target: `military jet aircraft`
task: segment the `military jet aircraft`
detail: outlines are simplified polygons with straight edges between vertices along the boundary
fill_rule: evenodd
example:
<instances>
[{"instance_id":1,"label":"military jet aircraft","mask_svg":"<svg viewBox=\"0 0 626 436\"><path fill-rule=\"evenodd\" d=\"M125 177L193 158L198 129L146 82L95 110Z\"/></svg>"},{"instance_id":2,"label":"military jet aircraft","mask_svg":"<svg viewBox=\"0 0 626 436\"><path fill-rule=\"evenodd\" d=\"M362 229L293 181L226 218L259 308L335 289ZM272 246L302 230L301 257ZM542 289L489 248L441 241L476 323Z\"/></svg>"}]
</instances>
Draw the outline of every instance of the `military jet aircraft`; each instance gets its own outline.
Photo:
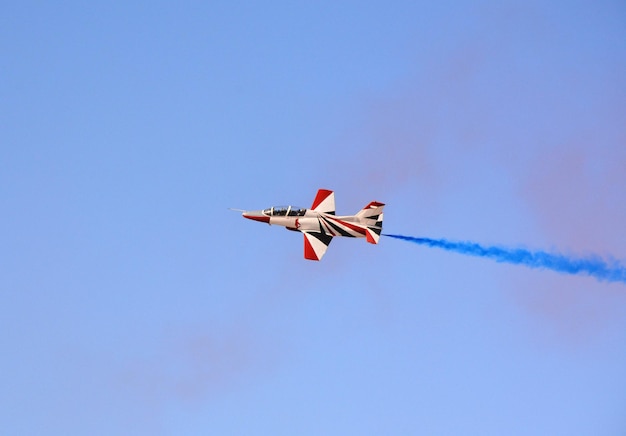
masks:
<instances>
[{"instance_id":1,"label":"military jet aircraft","mask_svg":"<svg viewBox=\"0 0 626 436\"><path fill-rule=\"evenodd\" d=\"M373 200L356 214L349 216L336 216L334 192L326 189L319 189L310 209L291 206L275 206L263 210L249 211L239 210L245 218L274 225L284 226L289 230L302 232L304 236L304 255L306 259L320 261L333 237L337 236L366 238L367 242L374 244L378 243L382 229L384 204Z\"/></svg>"}]
</instances>

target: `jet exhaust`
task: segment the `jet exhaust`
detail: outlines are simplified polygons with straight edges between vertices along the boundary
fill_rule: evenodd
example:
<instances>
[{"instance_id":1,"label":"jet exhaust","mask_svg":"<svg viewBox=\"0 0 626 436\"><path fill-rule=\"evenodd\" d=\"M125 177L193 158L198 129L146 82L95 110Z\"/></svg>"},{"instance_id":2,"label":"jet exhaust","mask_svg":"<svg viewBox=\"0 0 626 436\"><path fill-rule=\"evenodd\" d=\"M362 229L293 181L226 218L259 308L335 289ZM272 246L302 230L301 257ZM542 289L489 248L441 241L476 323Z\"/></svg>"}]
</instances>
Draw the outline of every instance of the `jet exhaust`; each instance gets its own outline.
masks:
<instances>
[{"instance_id":1,"label":"jet exhaust","mask_svg":"<svg viewBox=\"0 0 626 436\"><path fill-rule=\"evenodd\" d=\"M556 253L551 253L540 250L529 250L521 248L510 248L495 246L484 246L477 243L464 241L449 241L445 239L435 239L389 234L382 234L385 236L427 246L468 255L493 259L497 262L503 262L524 265L531 268L543 268L571 275L584 274L591 276L600 281L617 282L626 283L626 266L615 259L605 259L597 255L591 255L584 257L577 257Z\"/></svg>"}]
</instances>

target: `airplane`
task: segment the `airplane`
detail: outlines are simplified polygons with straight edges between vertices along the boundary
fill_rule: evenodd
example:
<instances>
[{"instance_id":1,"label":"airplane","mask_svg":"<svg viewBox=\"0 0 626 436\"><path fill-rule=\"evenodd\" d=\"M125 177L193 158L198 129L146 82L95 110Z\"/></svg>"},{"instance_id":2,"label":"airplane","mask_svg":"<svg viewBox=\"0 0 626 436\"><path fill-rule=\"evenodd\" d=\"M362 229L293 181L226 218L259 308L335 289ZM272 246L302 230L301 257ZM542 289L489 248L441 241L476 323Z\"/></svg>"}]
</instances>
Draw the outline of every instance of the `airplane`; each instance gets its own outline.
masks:
<instances>
[{"instance_id":1,"label":"airplane","mask_svg":"<svg viewBox=\"0 0 626 436\"><path fill-rule=\"evenodd\" d=\"M334 191L325 189L319 189L310 209L291 206L276 206L261 210L249 211L234 209L242 212L243 217L252 220L285 227L289 230L302 232L304 236L304 259L320 261L334 236L365 238L367 242L374 244L378 243L382 229L384 204L376 201L371 202L353 216L336 216Z\"/></svg>"}]
</instances>

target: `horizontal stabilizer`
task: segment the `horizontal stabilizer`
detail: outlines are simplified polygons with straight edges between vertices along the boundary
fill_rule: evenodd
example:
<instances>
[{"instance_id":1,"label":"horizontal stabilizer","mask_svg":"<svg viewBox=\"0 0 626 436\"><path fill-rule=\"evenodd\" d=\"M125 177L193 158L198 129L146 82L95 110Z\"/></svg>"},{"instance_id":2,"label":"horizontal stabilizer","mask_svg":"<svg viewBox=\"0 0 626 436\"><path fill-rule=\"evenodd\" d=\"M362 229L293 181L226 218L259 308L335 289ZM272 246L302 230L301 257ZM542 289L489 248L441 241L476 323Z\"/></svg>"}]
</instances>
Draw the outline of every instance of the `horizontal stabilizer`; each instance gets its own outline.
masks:
<instances>
[{"instance_id":1,"label":"horizontal stabilizer","mask_svg":"<svg viewBox=\"0 0 626 436\"><path fill-rule=\"evenodd\" d=\"M378 244L380 237L381 229L373 228L368 228L370 227L366 228L366 241L372 244Z\"/></svg>"}]
</instances>

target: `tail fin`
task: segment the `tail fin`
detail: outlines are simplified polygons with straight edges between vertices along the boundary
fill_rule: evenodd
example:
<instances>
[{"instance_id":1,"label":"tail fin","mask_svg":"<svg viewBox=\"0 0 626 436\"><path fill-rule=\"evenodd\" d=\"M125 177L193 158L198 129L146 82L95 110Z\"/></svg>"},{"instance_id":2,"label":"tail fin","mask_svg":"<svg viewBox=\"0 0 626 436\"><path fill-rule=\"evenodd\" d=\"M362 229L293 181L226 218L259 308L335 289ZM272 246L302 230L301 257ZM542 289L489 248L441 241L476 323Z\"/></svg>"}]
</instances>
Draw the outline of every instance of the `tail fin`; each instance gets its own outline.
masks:
<instances>
[{"instance_id":1,"label":"tail fin","mask_svg":"<svg viewBox=\"0 0 626 436\"><path fill-rule=\"evenodd\" d=\"M375 244L378 243L382 229L383 223L383 209L385 204L376 201L372 201L355 215L367 226L366 241Z\"/></svg>"}]
</instances>

